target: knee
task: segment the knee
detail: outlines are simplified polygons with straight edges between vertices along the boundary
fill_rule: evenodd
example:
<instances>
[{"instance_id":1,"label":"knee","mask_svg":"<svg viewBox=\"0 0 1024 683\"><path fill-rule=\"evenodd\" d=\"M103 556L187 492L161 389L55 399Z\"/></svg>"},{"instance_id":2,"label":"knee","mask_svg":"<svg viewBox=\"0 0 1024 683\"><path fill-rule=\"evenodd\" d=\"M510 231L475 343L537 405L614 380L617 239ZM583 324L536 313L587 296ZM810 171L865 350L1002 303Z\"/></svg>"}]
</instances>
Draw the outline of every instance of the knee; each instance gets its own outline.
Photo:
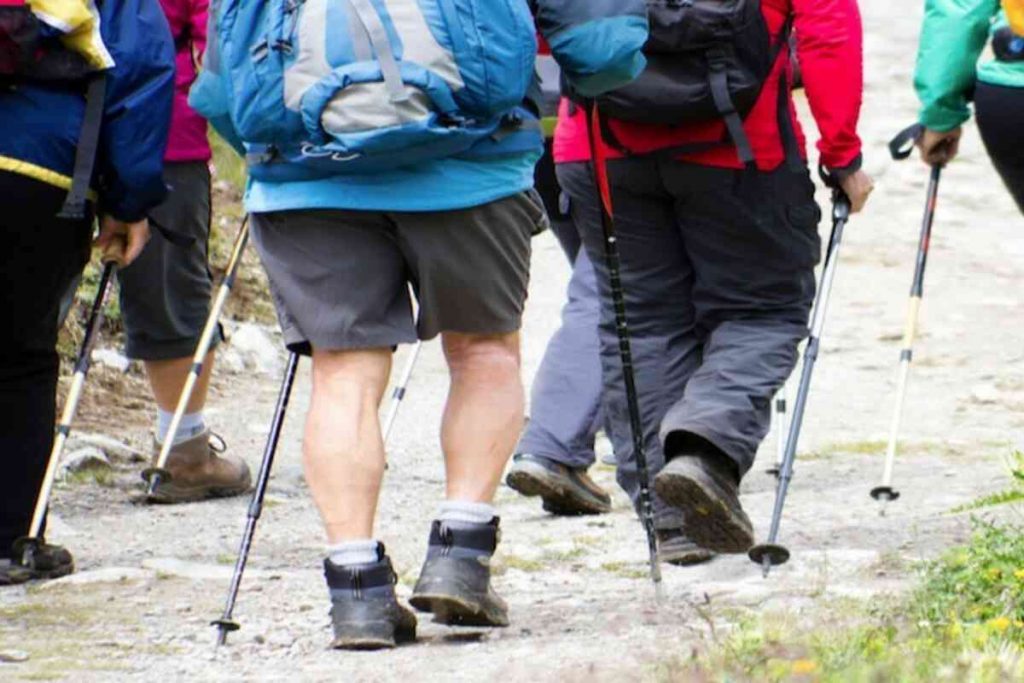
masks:
<instances>
[{"instance_id":1,"label":"knee","mask_svg":"<svg viewBox=\"0 0 1024 683\"><path fill-rule=\"evenodd\" d=\"M385 348L371 350L313 350L312 378L314 395L329 395L336 398L355 398L367 402L377 403L386 388L390 366L391 352Z\"/></svg>"},{"instance_id":2,"label":"knee","mask_svg":"<svg viewBox=\"0 0 1024 683\"><path fill-rule=\"evenodd\" d=\"M489 374L505 371L519 372L520 362L519 332L499 335L480 335L456 333L445 333L443 340L444 351L450 369L453 375L468 373L482 373Z\"/></svg>"}]
</instances>

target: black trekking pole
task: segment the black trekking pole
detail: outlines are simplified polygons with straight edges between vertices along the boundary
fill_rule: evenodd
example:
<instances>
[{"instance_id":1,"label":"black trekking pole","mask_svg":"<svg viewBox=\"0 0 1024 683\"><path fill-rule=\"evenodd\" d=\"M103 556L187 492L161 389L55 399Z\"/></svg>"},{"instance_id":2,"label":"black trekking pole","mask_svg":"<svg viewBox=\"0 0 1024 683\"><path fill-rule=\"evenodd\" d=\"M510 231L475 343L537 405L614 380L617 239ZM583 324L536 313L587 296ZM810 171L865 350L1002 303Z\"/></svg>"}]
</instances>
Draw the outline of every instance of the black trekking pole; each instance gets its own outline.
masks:
<instances>
[{"instance_id":1,"label":"black trekking pole","mask_svg":"<svg viewBox=\"0 0 1024 683\"><path fill-rule=\"evenodd\" d=\"M34 567L35 553L41 543L42 526L47 511L61 456L67 442L75 415L82 396L87 375L91 366L91 356L104 316L103 312L118 263L116 259L105 255L103 269L95 298L85 325L83 341L77 358L73 378L66 399L39 493L36 502L28 533L25 537L16 540L13 546L14 556L24 567Z\"/></svg>"},{"instance_id":2,"label":"black trekking pole","mask_svg":"<svg viewBox=\"0 0 1024 683\"><path fill-rule=\"evenodd\" d=\"M804 353L802 369L786 442L785 452L778 477L775 501L769 535L766 543L756 545L750 549L748 555L751 560L763 567L764 577L768 576L772 566L785 563L790 557L789 549L778 543L779 529L792 472L815 363L820 350L820 343L838 262L843 233L850 214L850 202L831 176L827 176L822 169L821 175L824 181L833 188L833 227L818 293L813 308L813 317L808 340Z\"/></svg>"},{"instance_id":3,"label":"black trekking pole","mask_svg":"<svg viewBox=\"0 0 1024 683\"><path fill-rule=\"evenodd\" d=\"M615 316L617 334L634 448L638 471L641 519L646 533L649 553L650 574L658 599L662 597L662 579L659 560L649 471L644 442L644 435L634 371L623 287L621 282L620 261L614 224L614 213L604 151L600 143L600 116L596 103L590 103L587 125L593 172L597 195L601 208L601 221L604 240L606 264Z\"/></svg>"},{"instance_id":4,"label":"black trekking pole","mask_svg":"<svg viewBox=\"0 0 1024 683\"><path fill-rule=\"evenodd\" d=\"M905 401L910 368L912 363L914 343L917 335L924 280L936 207L942 168L940 164L932 167L916 257L915 266L901 348L897 384L896 402L891 423L881 484L870 491L870 496L880 502L879 513L885 515L886 504L899 498L900 493L891 486L903 408ZM890 144L890 151L894 160L906 159L912 150L912 143L918 140L923 130L918 123L901 132Z\"/></svg>"},{"instance_id":5,"label":"black trekking pole","mask_svg":"<svg viewBox=\"0 0 1024 683\"><path fill-rule=\"evenodd\" d=\"M203 330L193 356L193 363L185 382L170 424L155 463L142 471L142 478L148 483L146 497L152 499L161 481L170 481L171 475L166 466L171 451L181 422L203 370L206 359L214 340L214 335L219 331L219 320L236 280L237 275L249 237L249 223L247 215L242 223L234 243L224 279L212 304Z\"/></svg>"},{"instance_id":6,"label":"black trekking pole","mask_svg":"<svg viewBox=\"0 0 1024 683\"><path fill-rule=\"evenodd\" d=\"M217 646L225 644L229 632L240 630L240 626L232 617L240 586L255 532L256 525L260 517L277 447L294 383L300 354L292 352L289 357L279 393L256 484L248 510L246 524L235 565L223 614L220 618L210 623L218 628Z\"/></svg>"}]
</instances>

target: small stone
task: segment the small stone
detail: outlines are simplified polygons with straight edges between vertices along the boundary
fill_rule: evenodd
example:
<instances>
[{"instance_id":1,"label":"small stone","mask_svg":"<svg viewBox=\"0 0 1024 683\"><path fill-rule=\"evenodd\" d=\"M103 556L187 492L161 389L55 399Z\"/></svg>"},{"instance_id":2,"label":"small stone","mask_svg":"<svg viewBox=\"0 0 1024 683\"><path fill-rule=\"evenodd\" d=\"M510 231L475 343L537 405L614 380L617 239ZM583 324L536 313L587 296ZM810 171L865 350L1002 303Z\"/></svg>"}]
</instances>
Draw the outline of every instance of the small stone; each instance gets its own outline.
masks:
<instances>
[{"instance_id":1,"label":"small stone","mask_svg":"<svg viewBox=\"0 0 1024 683\"><path fill-rule=\"evenodd\" d=\"M127 372L130 366L130 360L122 354L114 349L107 348L93 350L91 358L92 362L100 364L122 372Z\"/></svg>"},{"instance_id":2,"label":"small stone","mask_svg":"<svg viewBox=\"0 0 1024 683\"><path fill-rule=\"evenodd\" d=\"M283 348L273 340L271 333L263 326L250 323L240 323L230 335L228 340L218 352L218 365L234 372L250 371L260 374L278 374L282 368Z\"/></svg>"},{"instance_id":3,"label":"small stone","mask_svg":"<svg viewBox=\"0 0 1024 683\"><path fill-rule=\"evenodd\" d=\"M253 641L258 644L262 645L266 643L266 638L262 635L256 634L258 635L254 636Z\"/></svg>"},{"instance_id":4,"label":"small stone","mask_svg":"<svg viewBox=\"0 0 1024 683\"><path fill-rule=\"evenodd\" d=\"M148 460L148 455L140 452L131 446L115 438L100 433L74 432L68 440L67 449L73 451L90 446L100 449L108 458L117 459L133 462Z\"/></svg>"},{"instance_id":5,"label":"small stone","mask_svg":"<svg viewBox=\"0 0 1024 683\"><path fill-rule=\"evenodd\" d=\"M65 457L62 466L62 470L66 473L75 473L90 470L95 471L111 469L111 464L105 453L101 450L93 446L89 446L70 453Z\"/></svg>"},{"instance_id":6,"label":"small stone","mask_svg":"<svg viewBox=\"0 0 1024 683\"><path fill-rule=\"evenodd\" d=\"M30 657L29 653L19 650L0 650L0 662L9 663L18 663L28 661Z\"/></svg>"}]
</instances>

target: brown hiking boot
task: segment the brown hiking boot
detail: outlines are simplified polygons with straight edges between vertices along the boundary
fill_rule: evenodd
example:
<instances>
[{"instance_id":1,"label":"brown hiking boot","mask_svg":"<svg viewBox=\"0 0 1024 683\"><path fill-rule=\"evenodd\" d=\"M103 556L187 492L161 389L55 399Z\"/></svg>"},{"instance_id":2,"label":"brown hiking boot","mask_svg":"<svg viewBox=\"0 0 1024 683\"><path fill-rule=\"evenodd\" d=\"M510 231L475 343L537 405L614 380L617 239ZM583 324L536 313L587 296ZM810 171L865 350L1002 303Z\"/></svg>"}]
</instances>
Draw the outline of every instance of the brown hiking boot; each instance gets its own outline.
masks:
<instances>
[{"instance_id":1,"label":"brown hiking boot","mask_svg":"<svg viewBox=\"0 0 1024 683\"><path fill-rule=\"evenodd\" d=\"M0 586L17 585L30 581L55 579L70 574L75 570L73 556L64 547L47 543L43 540L36 545L32 557L31 567L21 564L21 557L10 560L0 560Z\"/></svg>"},{"instance_id":2,"label":"brown hiking boot","mask_svg":"<svg viewBox=\"0 0 1024 683\"><path fill-rule=\"evenodd\" d=\"M590 515L608 513L611 509L611 496L592 480L585 469L574 469L547 457L528 454L516 454L506 480L507 485L527 497L538 496L542 498L544 510L558 516Z\"/></svg>"},{"instance_id":3,"label":"brown hiking boot","mask_svg":"<svg viewBox=\"0 0 1024 683\"><path fill-rule=\"evenodd\" d=\"M216 438L217 446L211 439L212 433L207 430L202 433L173 447L167 460L166 468L170 473L170 480L160 482L153 494L147 496L148 502L169 504L196 501L211 498L241 495L251 488L251 474L248 466L241 458L223 454L226 447L220 437ZM154 444L154 464L159 452L159 444Z\"/></svg>"}]
</instances>

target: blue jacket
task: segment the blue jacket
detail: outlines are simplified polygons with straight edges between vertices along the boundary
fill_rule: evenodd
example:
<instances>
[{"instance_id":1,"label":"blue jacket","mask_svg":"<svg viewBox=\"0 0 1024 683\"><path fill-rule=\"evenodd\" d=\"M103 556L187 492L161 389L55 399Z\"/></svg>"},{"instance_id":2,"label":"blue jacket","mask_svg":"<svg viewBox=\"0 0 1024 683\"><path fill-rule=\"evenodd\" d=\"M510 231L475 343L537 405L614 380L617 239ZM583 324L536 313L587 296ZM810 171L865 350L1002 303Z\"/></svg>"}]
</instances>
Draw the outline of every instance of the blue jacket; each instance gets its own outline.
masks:
<instances>
[{"instance_id":1,"label":"blue jacket","mask_svg":"<svg viewBox=\"0 0 1024 683\"><path fill-rule=\"evenodd\" d=\"M542 152L541 137L536 135L536 145L504 154L489 154L483 159L472 154L436 160L396 170L362 175L347 174L313 180L275 182L251 179L246 196L246 208L250 213L314 208L389 211L438 211L462 209L494 201L529 189L533 184L535 164ZM528 0L538 27L567 78L585 95L595 95L620 86L635 78L645 66L642 48L647 38L646 5L644 0ZM210 26L205 79L208 87L193 89L193 103L202 102L197 108L208 117L219 133L240 150L246 146L232 125L228 110L228 93L217 74L219 64L216 26ZM211 22L217 21L217 11L211 12Z\"/></svg>"},{"instance_id":2,"label":"blue jacket","mask_svg":"<svg viewBox=\"0 0 1024 683\"><path fill-rule=\"evenodd\" d=\"M162 172L174 92L175 52L167 21L157 0L101 0L100 5L102 38L116 65L108 73L104 118L93 186L99 197L102 212L126 221L140 220L167 195ZM0 91L0 171L14 172L69 190L85 106L84 93L62 87L25 84Z\"/></svg>"}]
</instances>

